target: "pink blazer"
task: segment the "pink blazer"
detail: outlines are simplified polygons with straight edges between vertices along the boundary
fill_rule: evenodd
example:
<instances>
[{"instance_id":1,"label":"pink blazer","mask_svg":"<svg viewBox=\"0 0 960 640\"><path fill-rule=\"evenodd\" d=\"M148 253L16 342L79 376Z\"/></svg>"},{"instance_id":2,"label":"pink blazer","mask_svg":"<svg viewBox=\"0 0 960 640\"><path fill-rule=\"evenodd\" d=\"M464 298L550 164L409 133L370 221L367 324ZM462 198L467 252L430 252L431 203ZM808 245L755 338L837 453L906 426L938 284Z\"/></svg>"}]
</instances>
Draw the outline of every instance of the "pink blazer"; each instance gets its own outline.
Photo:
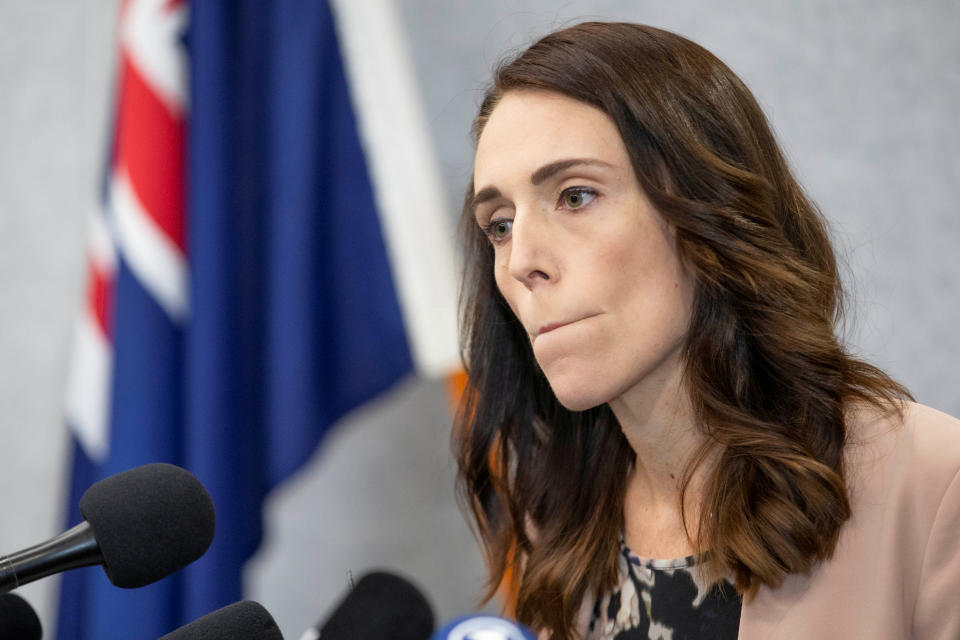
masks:
<instances>
[{"instance_id":1,"label":"pink blazer","mask_svg":"<svg viewBox=\"0 0 960 640\"><path fill-rule=\"evenodd\" d=\"M835 555L806 575L792 575L779 589L762 588L754 600L743 604L739 634L741 640L802 640L825 639L852 640L960 640L960 433L960 420L921 405L908 404L901 422L860 413L850 423L847 466L853 516L842 528Z\"/></svg>"}]
</instances>

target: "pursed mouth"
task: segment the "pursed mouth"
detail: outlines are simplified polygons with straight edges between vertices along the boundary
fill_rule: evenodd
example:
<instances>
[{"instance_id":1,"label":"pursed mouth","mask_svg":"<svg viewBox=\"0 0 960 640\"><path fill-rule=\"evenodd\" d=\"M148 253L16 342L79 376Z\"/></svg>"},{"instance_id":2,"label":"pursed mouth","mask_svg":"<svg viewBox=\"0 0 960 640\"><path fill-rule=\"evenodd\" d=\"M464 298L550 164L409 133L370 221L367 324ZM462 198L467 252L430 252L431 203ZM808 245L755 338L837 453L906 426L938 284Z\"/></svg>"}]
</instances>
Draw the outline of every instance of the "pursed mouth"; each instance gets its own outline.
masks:
<instances>
[{"instance_id":1,"label":"pursed mouth","mask_svg":"<svg viewBox=\"0 0 960 640\"><path fill-rule=\"evenodd\" d=\"M549 332L566 325L571 324L570 322L558 322L545 325L538 330L537 335L542 335Z\"/></svg>"},{"instance_id":2,"label":"pursed mouth","mask_svg":"<svg viewBox=\"0 0 960 640\"><path fill-rule=\"evenodd\" d=\"M562 327L566 326L594 317L600 314L591 314L571 321L551 323L543 326L537 331L536 337L538 337Z\"/></svg>"}]
</instances>

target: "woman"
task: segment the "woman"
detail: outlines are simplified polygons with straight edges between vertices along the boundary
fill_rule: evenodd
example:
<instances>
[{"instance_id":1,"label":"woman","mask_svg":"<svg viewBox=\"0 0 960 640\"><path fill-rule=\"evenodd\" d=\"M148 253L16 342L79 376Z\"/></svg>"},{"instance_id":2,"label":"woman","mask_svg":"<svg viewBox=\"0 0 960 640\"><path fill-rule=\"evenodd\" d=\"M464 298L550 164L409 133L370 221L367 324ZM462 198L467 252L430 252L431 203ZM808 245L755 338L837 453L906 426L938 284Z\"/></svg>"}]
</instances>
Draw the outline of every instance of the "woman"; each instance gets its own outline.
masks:
<instances>
[{"instance_id":1,"label":"woman","mask_svg":"<svg viewBox=\"0 0 960 640\"><path fill-rule=\"evenodd\" d=\"M547 638L960 638L960 422L913 402L904 388L878 369L847 354L834 331L842 312L842 292L824 220L791 175L757 102L738 78L708 51L672 33L634 24L585 23L547 36L498 69L474 125L478 152L460 226L466 261L462 292L462 346L470 380L456 429L461 494L475 519L491 572L489 599L505 580L513 590L516 617Z\"/></svg>"}]
</instances>

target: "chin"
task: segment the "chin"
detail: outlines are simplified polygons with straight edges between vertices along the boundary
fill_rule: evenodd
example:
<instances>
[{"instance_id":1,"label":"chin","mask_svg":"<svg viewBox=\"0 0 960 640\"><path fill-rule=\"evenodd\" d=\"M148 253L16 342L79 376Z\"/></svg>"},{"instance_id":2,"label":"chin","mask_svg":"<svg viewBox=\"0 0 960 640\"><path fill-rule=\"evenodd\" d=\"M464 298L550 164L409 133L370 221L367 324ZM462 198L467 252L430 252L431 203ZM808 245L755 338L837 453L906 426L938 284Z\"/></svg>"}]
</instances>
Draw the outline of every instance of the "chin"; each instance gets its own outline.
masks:
<instances>
[{"instance_id":1,"label":"chin","mask_svg":"<svg viewBox=\"0 0 960 640\"><path fill-rule=\"evenodd\" d=\"M538 363L552 390L559 403L569 411L584 411L606 403L615 396L615 389L609 388L612 381L604 370L598 368L592 358L566 357L558 358L537 358Z\"/></svg>"},{"instance_id":2,"label":"chin","mask_svg":"<svg viewBox=\"0 0 960 640\"><path fill-rule=\"evenodd\" d=\"M577 398L569 401L562 399L558 394L557 398L561 405L568 410L574 412L580 412L589 410L601 405L606 401L596 401L592 399L587 399Z\"/></svg>"},{"instance_id":3,"label":"chin","mask_svg":"<svg viewBox=\"0 0 960 640\"><path fill-rule=\"evenodd\" d=\"M581 380L573 380L555 381L548 376L548 380L556 398L561 405L571 411L585 411L606 403L611 399L604 393Z\"/></svg>"}]
</instances>

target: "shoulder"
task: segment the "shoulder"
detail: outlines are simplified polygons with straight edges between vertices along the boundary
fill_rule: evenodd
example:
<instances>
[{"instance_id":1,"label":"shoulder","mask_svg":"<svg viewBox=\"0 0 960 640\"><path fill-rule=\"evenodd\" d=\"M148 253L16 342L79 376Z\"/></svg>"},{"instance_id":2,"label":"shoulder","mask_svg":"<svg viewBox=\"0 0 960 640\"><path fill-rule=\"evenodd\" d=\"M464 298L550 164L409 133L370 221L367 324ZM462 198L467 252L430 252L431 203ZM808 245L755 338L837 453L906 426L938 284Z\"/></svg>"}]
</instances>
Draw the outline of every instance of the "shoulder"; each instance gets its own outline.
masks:
<instances>
[{"instance_id":1,"label":"shoulder","mask_svg":"<svg viewBox=\"0 0 960 640\"><path fill-rule=\"evenodd\" d=\"M948 464L960 464L960 420L936 409L912 402L905 402L899 426L908 433L914 444L914 449L917 454L934 461L941 460Z\"/></svg>"},{"instance_id":2,"label":"shoulder","mask_svg":"<svg viewBox=\"0 0 960 640\"><path fill-rule=\"evenodd\" d=\"M960 638L960 609L954 605L960 588L960 495L960 420L925 406L906 402L900 412L884 412L865 406L847 413L846 472L852 515L842 528L834 555L807 574L793 574L778 588L762 587L754 601L743 609L740 638L869 637L882 640L907 637L922 639Z\"/></svg>"},{"instance_id":3,"label":"shoulder","mask_svg":"<svg viewBox=\"0 0 960 640\"><path fill-rule=\"evenodd\" d=\"M880 491L892 498L903 492L922 491L925 495L938 494L941 498L960 471L960 420L930 407L906 401L899 412L882 412L872 407L853 410L848 414L847 470L852 498L856 498L858 492L872 493Z\"/></svg>"},{"instance_id":4,"label":"shoulder","mask_svg":"<svg viewBox=\"0 0 960 640\"><path fill-rule=\"evenodd\" d=\"M842 533L835 562L844 565L844 556L850 556L861 569L865 561L888 566L878 572L899 587L885 596L901 598L902 613L914 638L960 637L960 611L954 605L955 594L960 590L960 479L960 420L929 407L906 402L901 413L863 412L851 421L848 449L848 480L853 516ZM861 557L851 543L870 552Z\"/></svg>"}]
</instances>

